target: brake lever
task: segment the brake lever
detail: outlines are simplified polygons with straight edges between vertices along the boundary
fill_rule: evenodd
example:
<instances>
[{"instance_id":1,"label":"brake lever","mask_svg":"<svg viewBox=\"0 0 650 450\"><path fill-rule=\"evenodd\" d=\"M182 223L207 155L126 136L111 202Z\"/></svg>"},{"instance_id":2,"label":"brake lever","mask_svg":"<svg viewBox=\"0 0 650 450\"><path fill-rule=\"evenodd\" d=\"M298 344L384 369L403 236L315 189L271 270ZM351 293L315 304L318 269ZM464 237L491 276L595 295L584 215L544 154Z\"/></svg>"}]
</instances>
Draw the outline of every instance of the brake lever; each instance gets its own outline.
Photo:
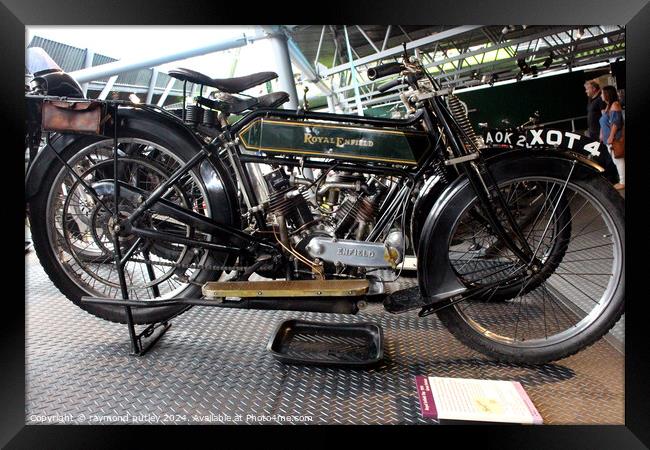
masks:
<instances>
[{"instance_id":1,"label":"brake lever","mask_svg":"<svg viewBox=\"0 0 650 450\"><path fill-rule=\"evenodd\" d=\"M398 78L392 81L383 84L377 87L377 90L382 93L392 89L395 87L400 85L404 83L402 77L398 77Z\"/></svg>"}]
</instances>

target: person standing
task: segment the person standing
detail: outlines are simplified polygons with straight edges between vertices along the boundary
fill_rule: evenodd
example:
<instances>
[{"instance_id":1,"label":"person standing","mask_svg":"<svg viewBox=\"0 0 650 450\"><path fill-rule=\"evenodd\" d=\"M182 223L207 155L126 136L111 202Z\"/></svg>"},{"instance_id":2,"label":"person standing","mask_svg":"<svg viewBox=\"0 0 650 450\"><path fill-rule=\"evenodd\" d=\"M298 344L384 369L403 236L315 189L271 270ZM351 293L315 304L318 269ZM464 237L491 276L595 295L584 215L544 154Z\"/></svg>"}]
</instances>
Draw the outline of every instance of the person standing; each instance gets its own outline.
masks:
<instances>
[{"instance_id":1,"label":"person standing","mask_svg":"<svg viewBox=\"0 0 650 450\"><path fill-rule=\"evenodd\" d=\"M616 158L613 152L613 147L614 141L622 141L624 123L623 122L622 110L616 89L612 86L605 86L602 90L601 97L606 107L603 109L599 120L600 128L600 141L607 146L616 166L619 176L619 183L615 184L615 189L624 189L625 181L625 170L624 157Z\"/></svg>"},{"instance_id":2,"label":"person standing","mask_svg":"<svg viewBox=\"0 0 650 450\"><path fill-rule=\"evenodd\" d=\"M605 109L606 105L601 96L601 90L597 81L593 80L587 80L584 84L586 94L588 98L587 107L587 122L588 128L586 133L588 137L596 141L600 141L600 125L599 120L601 116L601 111ZM620 180L617 168L613 159L609 152L601 151L599 155L593 159L604 168L604 176L613 184L618 184Z\"/></svg>"},{"instance_id":3,"label":"person standing","mask_svg":"<svg viewBox=\"0 0 650 450\"><path fill-rule=\"evenodd\" d=\"M599 84L594 80L588 80L584 85L586 94L588 98L587 107L587 114L588 136L595 140L599 140L600 132L600 127L599 120L601 116L601 111L605 109L606 105L601 97L601 90Z\"/></svg>"}]
</instances>

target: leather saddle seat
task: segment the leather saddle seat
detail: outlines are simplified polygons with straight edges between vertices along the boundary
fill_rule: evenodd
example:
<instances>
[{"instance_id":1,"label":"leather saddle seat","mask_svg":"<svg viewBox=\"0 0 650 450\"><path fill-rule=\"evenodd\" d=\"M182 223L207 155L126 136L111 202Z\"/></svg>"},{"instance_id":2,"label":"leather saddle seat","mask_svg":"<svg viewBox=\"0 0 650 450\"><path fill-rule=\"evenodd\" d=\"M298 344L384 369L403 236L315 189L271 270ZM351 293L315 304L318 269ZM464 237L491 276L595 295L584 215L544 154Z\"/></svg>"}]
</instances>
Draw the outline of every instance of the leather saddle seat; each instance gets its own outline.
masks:
<instances>
[{"instance_id":1,"label":"leather saddle seat","mask_svg":"<svg viewBox=\"0 0 650 450\"><path fill-rule=\"evenodd\" d=\"M279 77L275 72L260 72L245 76L225 79L214 79L193 70L182 68L178 68L168 71L169 76L180 80L203 85L213 87L223 92L230 93L238 93L258 85Z\"/></svg>"},{"instance_id":2,"label":"leather saddle seat","mask_svg":"<svg viewBox=\"0 0 650 450\"><path fill-rule=\"evenodd\" d=\"M258 108L275 108L283 104L288 101L290 97L288 93L282 91L278 91L261 96L257 98L258 102L256 106Z\"/></svg>"}]
</instances>

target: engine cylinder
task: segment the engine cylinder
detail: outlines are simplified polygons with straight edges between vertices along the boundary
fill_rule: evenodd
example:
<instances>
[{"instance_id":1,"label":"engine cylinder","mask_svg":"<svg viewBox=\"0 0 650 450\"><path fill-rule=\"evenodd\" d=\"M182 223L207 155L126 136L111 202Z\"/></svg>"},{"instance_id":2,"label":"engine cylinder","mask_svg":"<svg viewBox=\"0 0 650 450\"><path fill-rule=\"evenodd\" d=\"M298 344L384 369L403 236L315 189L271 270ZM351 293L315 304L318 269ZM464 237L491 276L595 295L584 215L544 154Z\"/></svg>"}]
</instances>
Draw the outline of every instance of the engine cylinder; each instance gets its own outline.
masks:
<instances>
[{"instance_id":1,"label":"engine cylinder","mask_svg":"<svg viewBox=\"0 0 650 450\"><path fill-rule=\"evenodd\" d=\"M308 195L308 192L300 193L299 189L294 186L290 186L289 179L280 168L264 176L267 182L270 191L269 198L269 204L268 211L278 216L282 216L286 218L288 224L297 228L313 220L313 216L304 195Z\"/></svg>"},{"instance_id":2,"label":"engine cylinder","mask_svg":"<svg viewBox=\"0 0 650 450\"><path fill-rule=\"evenodd\" d=\"M362 223L366 224L370 222L374 221L376 213L376 205L370 198L363 196L353 198L346 198L336 212L335 219L339 224L336 229L336 235L341 236L348 232L354 223Z\"/></svg>"}]
</instances>

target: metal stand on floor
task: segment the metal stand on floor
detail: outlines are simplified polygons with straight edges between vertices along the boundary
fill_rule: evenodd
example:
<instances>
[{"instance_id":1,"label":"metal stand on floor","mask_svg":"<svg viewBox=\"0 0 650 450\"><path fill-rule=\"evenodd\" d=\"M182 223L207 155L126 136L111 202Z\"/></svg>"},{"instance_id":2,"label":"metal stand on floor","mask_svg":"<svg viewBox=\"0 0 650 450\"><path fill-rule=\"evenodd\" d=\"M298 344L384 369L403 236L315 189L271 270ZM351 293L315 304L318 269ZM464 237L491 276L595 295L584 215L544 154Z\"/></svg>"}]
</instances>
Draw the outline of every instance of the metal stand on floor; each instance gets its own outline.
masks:
<instances>
[{"instance_id":1,"label":"metal stand on floor","mask_svg":"<svg viewBox=\"0 0 650 450\"><path fill-rule=\"evenodd\" d=\"M116 104L113 109L114 129L113 167L114 173L114 204L113 225L110 230L113 239L115 263L117 271L123 300L128 300L129 298L124 269L127 262L132 253L138 247L140 240L138 239L127 252L123 259L119 239L119 232L121 231L119 211L120 189L120 185L118 177L118 126L119 122L118 115L118 107ZM131 342L131 355L142 356L153 347L171 326L171 323L165 322L152 324L148 326L140 333L136 335L131 306L125 305L129 334Z\"/></svg>"},{"instance_id":2,"label":"metal stand on floor","mask_svg":"<svg viewBox=\"0 0 650 450\"><path fill-rule=\"evenodd\" d=\"M166 321L164 322L152 324L146 327L143 331L136 335L132 322L128 324L131 338L131 343L132 349L131 354L135 356L142 356L150 350L155 345L171 326L170 322ZM130 306L124 307L130 310Z\"/></svg>"}]
</instances>

